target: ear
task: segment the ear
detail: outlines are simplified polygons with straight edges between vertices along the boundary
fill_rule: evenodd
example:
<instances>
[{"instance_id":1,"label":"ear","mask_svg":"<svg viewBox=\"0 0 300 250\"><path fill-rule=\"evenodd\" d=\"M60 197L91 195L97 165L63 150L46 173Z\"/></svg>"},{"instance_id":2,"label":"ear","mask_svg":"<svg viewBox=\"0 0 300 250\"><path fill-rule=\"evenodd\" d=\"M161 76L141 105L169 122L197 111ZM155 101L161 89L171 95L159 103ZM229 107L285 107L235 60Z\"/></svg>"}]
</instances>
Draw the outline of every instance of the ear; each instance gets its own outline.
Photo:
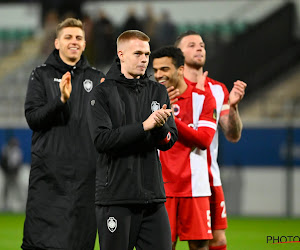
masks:
<instances>
[{"instance_id":1,"label":"ear","mask_svg":"<svg viewBox=\"0 0 300 250\"><path fill-rule=\"evenodd\" d=\"M117 54L121 62L125 61L124 60L124 55L122 50L119 50Z\"/></svg>"},{"instance_id":2,"label":"ear","mask_svg":"<svg viewBox=\"0 0 300 250\"><path fill-rule=\"evenodd\" d=\"M183 76L184 68L183 64L182 66L180 66L177 70L178 75Z\"/></svg>"},{"instance_id":3,"label":"ear","mask_svg":"<svg viewBox=\"0 0 300 250\"><path fill-rule=\"evenodd\" d=\"M83 50L84 51L85 51L86 45L86 41L84 41Z\"/></svg>"},{"instance_id":4,"label":"ear","mask_svg":"<svg viewBox=\"0 0 300 250\"><path fill-rule=\"evenodd\" d=\"M59 49L59 42L57 38L56 38L54 42L55 47L58 51Z\"/></svg>"}]
</instances>

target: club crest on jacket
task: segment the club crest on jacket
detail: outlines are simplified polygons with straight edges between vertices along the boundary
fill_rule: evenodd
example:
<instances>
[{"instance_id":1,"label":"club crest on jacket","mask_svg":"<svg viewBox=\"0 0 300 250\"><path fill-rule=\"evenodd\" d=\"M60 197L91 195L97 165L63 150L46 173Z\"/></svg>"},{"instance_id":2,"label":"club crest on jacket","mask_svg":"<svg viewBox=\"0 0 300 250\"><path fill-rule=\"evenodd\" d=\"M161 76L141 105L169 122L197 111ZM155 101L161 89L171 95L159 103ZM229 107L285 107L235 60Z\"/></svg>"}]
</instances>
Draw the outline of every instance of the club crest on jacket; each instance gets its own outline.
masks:
<instances>
[{"instance_id":1,"label":"club crest on jacket","mask_svg":"<svg viewBox=\"0 0 300 250\"><path fill-rule=\"evenodd\" d=\"M90 92L92 90L93 86L93 82L91 80L87 79L83 82L84 89L88 92Z\"/></svg>"},{"instance_id":2,"label":"club crest on jacket","mask_svg":"<svg viewBox=\"0 0 300 250\"><path fill-rule=\"evenodd\" d=\"M151 106L151 108L152 112L153 112L160 109L160 103L159 103L156 101L152 101Z\"/></svg>"}]
</instances>

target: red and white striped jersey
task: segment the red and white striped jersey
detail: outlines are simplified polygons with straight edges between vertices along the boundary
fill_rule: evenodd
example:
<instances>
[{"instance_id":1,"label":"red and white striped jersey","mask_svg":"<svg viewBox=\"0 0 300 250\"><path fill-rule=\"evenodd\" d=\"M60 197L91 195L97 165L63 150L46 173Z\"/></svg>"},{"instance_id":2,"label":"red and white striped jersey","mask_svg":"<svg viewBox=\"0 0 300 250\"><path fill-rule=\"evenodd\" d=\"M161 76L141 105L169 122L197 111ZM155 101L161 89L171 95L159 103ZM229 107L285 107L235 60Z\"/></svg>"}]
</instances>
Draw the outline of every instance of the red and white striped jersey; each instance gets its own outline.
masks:
<instances>
[{"instance_id":1,"label":"red and white striped jersey","mask_svg":"<svg viewBox=\"0 0 300 250\"><path fill-rule=\"evenodd\" d=\"M166 151L160 151L160 158L162 166L162 170L165 186L166 196L173 197L192 197L211 196L208 171L207 172L208 165L207 150L204 150L211 144L216 130L216 106L215 99L210 91L202 91L189 84L187 89L182 95L178 97L178 101L173 105L174 109L175 121L178 131L178 141L174 144L172 148Z\"/></svg>"},{"instance_id":2,"label":"red and white striped jersey","mask_svg":"<svg viewBox=\"0 0 300 250\"><path fill-rule=\"evenodd\" d=\"M206 80L205 85L208 85L214 98L215 98L217 114L217 125L221 116L229 113L229 93L227 87L222 83L215 80L211 78L207 77ZM210 186L220 186L222 185L221 181L220 172L219 166L217 161L218 153L218 128L211 143L211 144L207 151L208 162L210 162L210 165L208 167ZM184 79L189 84L194 86L197 84Z\"/></svg>"}]
</instances>

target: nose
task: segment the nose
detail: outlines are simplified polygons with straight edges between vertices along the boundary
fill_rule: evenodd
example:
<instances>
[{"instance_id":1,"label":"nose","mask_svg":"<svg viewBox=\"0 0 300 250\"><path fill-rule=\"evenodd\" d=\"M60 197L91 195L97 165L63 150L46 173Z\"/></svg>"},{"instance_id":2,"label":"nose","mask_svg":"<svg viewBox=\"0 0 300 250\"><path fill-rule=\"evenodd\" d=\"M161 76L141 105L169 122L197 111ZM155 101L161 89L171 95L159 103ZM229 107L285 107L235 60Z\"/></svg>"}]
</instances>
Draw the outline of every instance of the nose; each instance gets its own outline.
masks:
<instances>
[{"instance_id":1,"label":"nose","mask_svg":"<svg viewBox=\"0 0 300 250\"><path fill-rule=\"evenodd\" d=\"M148 56L144 54L143 54L141 58L141 59L143 63L147 63L148 61Z\"/></svg>"},{"instance_id":2,"label":"nose","mask_svg":"<svg viewBox=\"0 0 300 250\"><path fill-rule=\"evenodd\" d=\"M154 72L154 76L157 81L163 77L162 72L160 70L156 70L158 71Z\"/></svg>"}]
</instances>

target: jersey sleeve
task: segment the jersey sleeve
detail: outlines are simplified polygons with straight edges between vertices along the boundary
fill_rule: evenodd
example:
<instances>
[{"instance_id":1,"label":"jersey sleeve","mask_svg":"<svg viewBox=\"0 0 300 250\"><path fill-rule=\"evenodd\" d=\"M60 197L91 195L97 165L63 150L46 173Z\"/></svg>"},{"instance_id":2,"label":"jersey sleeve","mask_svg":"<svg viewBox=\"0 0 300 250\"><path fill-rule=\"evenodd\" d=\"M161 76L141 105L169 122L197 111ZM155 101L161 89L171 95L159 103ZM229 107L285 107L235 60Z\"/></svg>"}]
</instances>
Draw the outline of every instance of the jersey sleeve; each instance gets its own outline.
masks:
<instances>
[{"instance_id":1,"label":"jersey sleeve","mask_svg":"<svg viewBox=\"0 0 300 250\"><path fill-rule=\"evenodd\" d=\"M203 150L204 149L208 148L211 143L215 133L216 129L216 104L214 99L211 93L206 94L202 109L197 126L193 128L189 126L180 120L175 118L176 125L178 130L179 137L178 135L178 140L187 145L191 147L197 147Z\"/></svg>"}]
</instances>

